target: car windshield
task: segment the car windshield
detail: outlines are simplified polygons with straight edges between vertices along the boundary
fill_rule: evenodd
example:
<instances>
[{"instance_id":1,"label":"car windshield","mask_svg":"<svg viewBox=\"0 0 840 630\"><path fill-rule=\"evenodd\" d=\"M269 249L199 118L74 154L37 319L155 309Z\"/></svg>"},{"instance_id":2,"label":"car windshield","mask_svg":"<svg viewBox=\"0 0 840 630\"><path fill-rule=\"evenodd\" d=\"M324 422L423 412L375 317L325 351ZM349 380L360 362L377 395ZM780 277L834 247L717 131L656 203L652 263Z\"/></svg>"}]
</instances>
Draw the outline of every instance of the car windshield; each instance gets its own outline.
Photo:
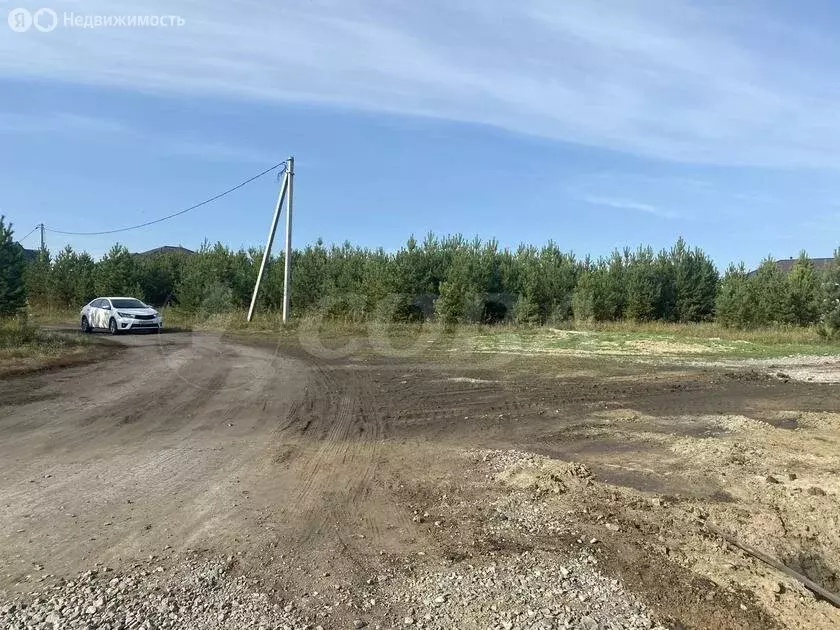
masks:
<instances>
[{"instance_id":1,"label":"car windshield","mask_svg":"<svg viewBox=\"0 0 840 630\"><path fill-rule=\"evenodd\" d=\"M143 308L147 308L147 305L138 300L134 299L112 299L111 302L114 308L126 308L130 309Z\"/></svg>"}]
</instances>

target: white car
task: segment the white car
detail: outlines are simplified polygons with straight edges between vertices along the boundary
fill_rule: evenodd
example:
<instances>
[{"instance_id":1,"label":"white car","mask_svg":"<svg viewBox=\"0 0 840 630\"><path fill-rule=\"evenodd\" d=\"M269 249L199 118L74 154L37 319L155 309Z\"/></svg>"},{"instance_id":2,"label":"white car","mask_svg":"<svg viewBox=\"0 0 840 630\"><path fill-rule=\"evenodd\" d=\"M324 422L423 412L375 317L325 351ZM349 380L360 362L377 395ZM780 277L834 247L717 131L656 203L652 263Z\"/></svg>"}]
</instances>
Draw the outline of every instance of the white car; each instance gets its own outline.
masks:
<instances>
[{"instance_id":1,"label":"white car","mask_svg":"<svg viewBox=\"0 0 840 630\"><path fill-rule=\"evenodd\" d=\"M161 314L153 308L134 298L124 297L107 297L95 299L81 309L80 327L83 332L91 332L96 329L107 330L113 335L123 332L138 330L160 330L163 326L163 320Z\"/></svg>"}]
</instances>

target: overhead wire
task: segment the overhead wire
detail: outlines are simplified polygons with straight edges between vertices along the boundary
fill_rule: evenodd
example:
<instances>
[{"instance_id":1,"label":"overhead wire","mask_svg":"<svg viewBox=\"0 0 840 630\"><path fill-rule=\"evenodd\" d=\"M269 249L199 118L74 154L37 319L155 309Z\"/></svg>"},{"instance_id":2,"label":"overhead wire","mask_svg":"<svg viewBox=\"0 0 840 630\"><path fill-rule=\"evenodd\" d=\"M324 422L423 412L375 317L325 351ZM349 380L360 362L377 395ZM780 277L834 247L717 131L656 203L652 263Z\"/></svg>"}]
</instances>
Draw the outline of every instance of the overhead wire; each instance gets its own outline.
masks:
<instances>
[{"instance_id":1,"label":"overhead wire","mask_svg":"<svg viewBox=\"0 0 840 630\"><path fill-rule=\"evenodd\" d=\"M57 234L77 236L94 236L111 234L133 230L156 224L176 217L211 203L243 187L277 169L282 167L281 173L285 170L288 160L284 160L224 191L214 196L186 208L182 209L160 218L135 225L109 230L90 232L82 232L58 230L48 227L44 227L48 231Z\"/></svg>"},{"instance_id":2,"label":"overhead wire","mask_svg":"<svg viewBox=\"0 0 840 630\"><path fill-rule=\"evenodd\" d=\"M23 241L37 231L40 227L40 225L37 225L28 233L23 237L19 239L18 240L19 243Z\"/></svg>"}]
</instances>

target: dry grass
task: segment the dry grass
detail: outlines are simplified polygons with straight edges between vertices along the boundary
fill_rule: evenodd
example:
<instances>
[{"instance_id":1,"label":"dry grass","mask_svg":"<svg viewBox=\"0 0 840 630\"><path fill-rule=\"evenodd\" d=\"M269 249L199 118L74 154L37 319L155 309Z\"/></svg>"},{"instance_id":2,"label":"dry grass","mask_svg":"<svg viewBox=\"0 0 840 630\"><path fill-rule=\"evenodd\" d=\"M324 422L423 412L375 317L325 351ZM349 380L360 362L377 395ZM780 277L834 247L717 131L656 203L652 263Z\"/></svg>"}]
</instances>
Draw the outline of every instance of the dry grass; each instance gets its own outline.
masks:
<instances>
[{"instance_id":1,"label":"dry grass","mask_svg":"<svg viewBox=\"0 0 840 630\"><path fill-rule=\"evenodd\" d=\"M408 346L424 338L430 339L426 350L445 352L457 347L459 351L505 352L530 353L563 351L579 353L637 355L692 355L761 357L812 354L837 354L838 346L821 338L814 327L776 326L750 330L728 328L716 323L614 322L569 322L558 327L526 327L509 324L489 326L468 324L450 327L432 322L420 324L384 324L372 321L337 320L308 315L294 319L285 326L279 311L258 311L251 323L247 322L245 310L199 316L168 306L162 310L166 327L188 330L220 331L243 336L268 334L279 339L300 339L306 336L316 336L320 343L342 345L349 339L372 340L383 339L396 346ZM46 324L75 324L79 313L74 310L41 309L33 313L33 320Z\"/></svg>"},{"instance_id":2,"label":"dry grass","mask_svg":"<svg viewBox=\"0 0 840 630\"><path fill-rule=\"evenodd\" d=\"M812 344L823 345L825 341L818 333L816 327L806 327L779 325L755 329L742 329L725 327L713 322L690 323L648 322L622 322L575 323L569 327L573 329L594 332L628 333L656 334L677 337L683 337L705 339L717 339L731 341L743 341L763 345L786 344Z\"/></svg>"},{"instance_id":3,"label":"dry grass","mask_svg":"<svg viewBox=\"0 0 840 630\"><path fill-rule=\"evenodd\" d=\"M0 318L0 375L34 370L54 365L68 363L83 359L90 353L91 347L87 339L83 337L45 331L24 316L8 318Z\"/></svg>"}]
</instances>

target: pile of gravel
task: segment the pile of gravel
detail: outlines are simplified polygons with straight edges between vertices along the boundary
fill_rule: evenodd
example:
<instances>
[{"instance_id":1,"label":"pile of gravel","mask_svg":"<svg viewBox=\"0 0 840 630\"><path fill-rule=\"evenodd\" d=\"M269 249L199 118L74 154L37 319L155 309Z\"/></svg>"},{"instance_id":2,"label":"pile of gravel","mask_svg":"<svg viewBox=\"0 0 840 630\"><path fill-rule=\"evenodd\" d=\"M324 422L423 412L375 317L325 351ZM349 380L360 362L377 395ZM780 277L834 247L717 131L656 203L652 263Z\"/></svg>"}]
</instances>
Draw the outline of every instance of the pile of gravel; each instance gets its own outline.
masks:
<instances>
[{"instance_id":1,"label":"pile of gravel","mask_svg":"<svg viewBox=\"0 0 840 630\"><path fill-rule=\"evenodd\" d=\"M419 574L399 586L396 594L402 598L394 603L406 611L404 626L430 629L443 628L518 630L541 630L566 628L607 630L659 628L648 608L618 581L605 576L598 570L597 554L599 542L595 539L578 539L578 549L565 556L552 552L496 553L489 564L459 564L445 572ZM572 462L558 462L530 453L513 450L475 450L466 452L474 464L487 472L486 477L507 486L510 491L490 506L496 516L484 524L484 532L503 540L513 533L581 535L552 510L547 510L545 500L548 496L592 486L591 473L585 465Z\"/></svg>"},{"instance_id":2,"label":"pile of gravel","mask_svg":"<svg viewBox=\"0 0 840 630\"><path fill-rule=\"evenodd\" d=\"M260 592L251 581L243 577L234 577L228 573L228 561L186 561L179 569L169 570L150 562L118 575L108 569L87 572L73 580L64 582L42 591L21 596L10 602L0 602L0 628L12 630L66 630L95 628L105 630L198 629L207 630L252 628L256 630L294 630L308 627L291 605L272 604L267 594Z\"/></svg>"},{"instance_id":3,"label":"pile of gravel","mask_svg":"<svg viewBox=\"0 0 840 630\"><path fill-rule=\"evenodd\" d=\"M542 552L525 552L497 558L495 562L482 566L467 565L451 571L417 576L406 585L403 603L407 612L403 625L434 630L438 628L525 630L542 630L568 628L587 630L649 629L657 628L648 609L630 593L626 592L618 581L603 576L593 567L597 560L585 554L561 566L556 555Z\"/></svg>"}]
</instances>

